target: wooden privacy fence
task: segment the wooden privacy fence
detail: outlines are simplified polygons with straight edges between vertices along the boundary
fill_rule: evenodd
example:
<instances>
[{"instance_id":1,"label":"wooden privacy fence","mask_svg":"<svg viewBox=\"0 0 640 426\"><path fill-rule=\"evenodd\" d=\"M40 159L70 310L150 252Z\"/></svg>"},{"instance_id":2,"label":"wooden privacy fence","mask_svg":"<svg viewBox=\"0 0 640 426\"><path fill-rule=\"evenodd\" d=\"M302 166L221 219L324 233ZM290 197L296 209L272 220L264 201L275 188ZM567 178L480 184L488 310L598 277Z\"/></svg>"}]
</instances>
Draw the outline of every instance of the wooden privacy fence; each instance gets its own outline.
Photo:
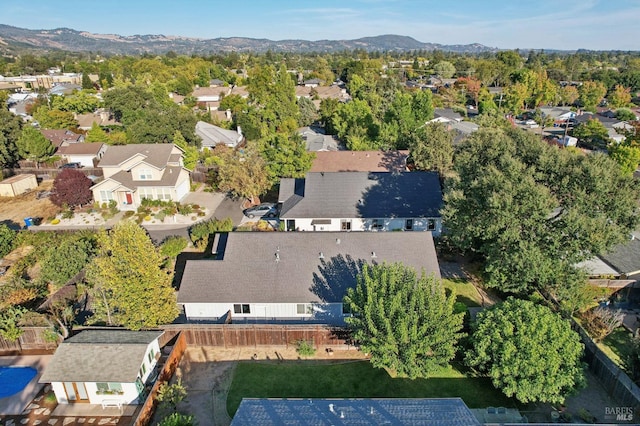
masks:
<instances>
[{"instance_id":1,"label":"wooden privacy fence","mask_svg":"<svg viewBox=\"0 0 640 426\"><path fill-rule=\"evenodd\" d=\"M47 334L45 332L50 329L46 327L21 327L23 334L15 341L9 341L0 336L0 353L30 351L53 351L58 345L60 341L51 341L46 339Z\"/></svg>"},{"instance_id":2,"label":"wooden privacy fence","mask_svg":"<svg viewBox=\"0 0 640 426\"><path fill-rule=\"evenodd\" d=\"M137 415L132 425L139 426L146 426L150 424L158 402L157 399L158 391L161 385L168 382L174 374L187 348L187 344L184 335L178 334L166 361L163 366L158 378L151 389L144 403L140 408ZM167 338L163 335L161 340L167 343Z\"/></svg>"},{"instance_id":3,"label":"wooden privacy fence","mask_svg":"<svg viewBox=\"0 0 640 426\"><path fill-rule=\"evenodd\" d=\"M41 167L37 168L33 167L24 167L26 168L3 169L2 173L5 178L19 174L35 174L37 178L46 180L51 179L55 179L63 169L46 167ZM103 170L99 168L84 167L79 169L73 169L79 171L88 176L92 176L103 177Z\"/></svg>"},{"instance_id":4,"label":"wooden privacy fence","mask_svg":"<svg viewBox=\"0 0 640 426\"><path fill-rule=\"evenodd\" d=\"M178 324L163 327L168 338L180 332L185 338L188 345L203 346L234 347L281 346L289 347L299 340L303 340L312 343L315 347L330 346L337 348L351 346L349 333L347 329L320 325L267 325L257 324L247 325L209 324L205 325Z\"/></svg>"}]
</instances>

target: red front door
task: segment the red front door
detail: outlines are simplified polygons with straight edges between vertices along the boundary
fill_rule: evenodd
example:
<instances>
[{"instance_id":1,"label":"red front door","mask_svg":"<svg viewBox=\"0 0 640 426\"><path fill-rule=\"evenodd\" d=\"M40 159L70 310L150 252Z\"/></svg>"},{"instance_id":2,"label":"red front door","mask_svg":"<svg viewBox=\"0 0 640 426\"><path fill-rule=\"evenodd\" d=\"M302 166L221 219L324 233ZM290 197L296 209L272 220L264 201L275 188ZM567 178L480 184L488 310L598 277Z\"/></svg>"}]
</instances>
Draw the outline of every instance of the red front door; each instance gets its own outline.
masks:
<instances>
[{"instance_id":1,"label":"red front door","mask_svg":"<svg viewBox=\"0 0 640 426\"><path fill-rule=\"evenodd\" d=\"M126 193L126 201L128 205L134 204L133 203L132 198L132 194L130 193Z\"/></svg>"}]
</instances>

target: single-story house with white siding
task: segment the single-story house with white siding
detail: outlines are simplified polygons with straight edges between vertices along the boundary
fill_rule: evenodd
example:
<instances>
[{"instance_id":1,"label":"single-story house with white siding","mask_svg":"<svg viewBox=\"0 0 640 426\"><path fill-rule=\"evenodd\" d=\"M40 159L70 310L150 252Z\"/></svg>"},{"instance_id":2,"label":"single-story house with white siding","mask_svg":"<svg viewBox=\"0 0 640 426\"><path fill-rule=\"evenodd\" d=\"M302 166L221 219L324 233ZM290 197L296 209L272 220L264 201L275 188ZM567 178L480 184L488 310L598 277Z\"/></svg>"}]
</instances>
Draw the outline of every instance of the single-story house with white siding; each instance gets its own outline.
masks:
<instances>
[{"instance_id":1,"label":"single-story house with white siding","mask_svg":"<svg viewBox=\"0 0 640 426\"><path fill-rule=\"evenodd\" d=\"M308 174L302 179L287 178L281 180L279 196L280 210L280 219L285 221L287 231L431 231L437 237L442 231L442 223L440 211L442 204L442 194L438 174L434 172L321 172Z\"/></svg>"},{"instance_id":2,"label":"single-story house with white siding","mask_svg":"<svg viewBox=\"0 0 640 426\"><path fill-rule=\"evenodd\" d=\"M59 404L85 403L114 406L133 405L143 403L141 396L144 390L146 381L151 377L160 355L159 338L163 332L159 331L96 330L85 330L61 343L40 378L39 383L50 383Z\"/></svg>"},{"instance_id":3,"label":"single-story house with white siding","mask_svg":"<svg viewBox=\"0 0 640 426\"><path fill-rule=\"evenodd\" d=\"M398 232L373 233L369 232L270 232L235 232L219 234L214 243L215 259L187 260L178 295L178 303L182 306L188 321L221 321L230 313L232 322L276 323L280 322L343 325L345 315L342 302L347 289L356 286L356 278L363 265L401 262L405 265L440 278L439 266L431 232L402 233Z\"/></svg>"},{"instance_id":4,"label":"single-story house with white siding","mask_svg":"<svg viewBox=\"0 0 640 426\"><path fill-rule=\"evenodd\" d=\"M75 143L61 146L57 151L57 154L66 159L70 163L76 162L81 164L84 167L89 167L91 168L95 166L94 161L98 161L102 158L108 147L106 144L99 142L93 143Z\"/></svg>"}]
</instances>

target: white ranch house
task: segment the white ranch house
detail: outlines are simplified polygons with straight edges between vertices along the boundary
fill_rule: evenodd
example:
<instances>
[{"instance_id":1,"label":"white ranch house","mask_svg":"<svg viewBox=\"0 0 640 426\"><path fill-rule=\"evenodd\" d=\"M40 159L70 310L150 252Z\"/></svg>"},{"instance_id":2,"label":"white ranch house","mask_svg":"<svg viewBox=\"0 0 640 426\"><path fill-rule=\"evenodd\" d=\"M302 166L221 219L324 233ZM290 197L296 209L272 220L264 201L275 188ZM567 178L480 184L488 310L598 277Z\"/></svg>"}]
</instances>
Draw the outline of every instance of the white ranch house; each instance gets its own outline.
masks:
<instances>
[{"instance_id":1,"label":"white ranch house","mask_svg":"<svg viewBox=\"0 0 640 426\"><path fill-rule=\"evenodd\" d=\"M220 322L230 315L233 322L276 323L281 322L343 325L348 312L344 312L342 301L347 289L356 285L356 277L363 265L400 262L415 269L440 278L439 267L431 232L398 233L334 232L303 233L288 232L265 233L255 232L233 232L219 235L214 244L215 259L187 261L179 290L178 301L189 321Z\"/></svg>"},{"instance_id":2,"label":"white ranch house","mask_svg":"<svg viewBox=\"0 0 640 426\"><path fill-rule=\"evenodd\" d=\"M442 222L440 212L442 204L442 195L438 175L432 172L402 172L398 173L386 172L321 172L307 174L305 179L282 179L279 193L280 219L285 221L287 231L431 231L437 237L442 231Z\"/></svg>"}]
</instances>

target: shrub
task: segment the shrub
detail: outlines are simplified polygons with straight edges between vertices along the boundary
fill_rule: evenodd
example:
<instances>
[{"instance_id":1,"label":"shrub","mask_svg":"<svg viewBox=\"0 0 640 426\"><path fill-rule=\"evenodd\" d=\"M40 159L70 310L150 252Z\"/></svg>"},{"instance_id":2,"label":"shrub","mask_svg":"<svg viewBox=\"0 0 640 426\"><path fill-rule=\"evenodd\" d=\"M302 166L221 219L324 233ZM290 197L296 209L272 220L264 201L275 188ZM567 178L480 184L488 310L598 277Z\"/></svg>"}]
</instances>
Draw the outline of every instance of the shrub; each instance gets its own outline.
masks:
<instances>
[{"instance_id":1,"label":"shrub","mask_svg":"<svg viewBox=\"0 0 640 426\"><path fill-rule=\"evenodd\" d=\"M153 218L149 215L145 215L147 216L144 216L144 221L151 221L152 219Z\"/></svg>"},{"instance_id":2,"label":"shrub","mask_svg":"<svg viewBox=\"0 0 640 426\"><path fill-rule=\"evenodd\" d=\"M13 242L16 236L16 232L10 228L5 224L0 224L0 258L4 257L7 254L11 251L13 246Z\"/></svg>"},{"instance_id":3,"label":"shrub","mask_svg":"<svg viewBox=\"0 0 640 426\"><path fill-rule=\"evenodd\" d=\"M63 211L61 217L64 219L69 219L73 218L74 214L72 210L68 209L67 209Z\"/></svg>"},{"instance_id":4,"label":"shrub","mask_svg":"<svg viewBox=\"0 0 640 426\"><path fill-rule=\"evenodd\" d=\"M605 338L621 325L623 320L624 316L620 310L614 310L601 307L597 307L581 314L582 324L585 328L590 336L597 342L601 341Z\"/></svg>"},{"instance_id":5,"label":"shrub","mask_svg":"<svg viewBox=\"0 0 640 426\"><path fill-rule=\"evenodd\" d=\"M164 221L166 214L165 215L164 211L162 211L154 215L155 218L160 221Z\"/></svg>"},{"instance_id":6,"label":"shrub","mask_svg":"<svg viewBox=\"0 0 640 426\"><path fill-rule=\"evenodd\" d=\"M93 194L91 190L92 181L87 177L81 171L72 169L64 169L55 179L53 185L53 191L50 198L53 203L58 206L65 204L72 206L87 204L91 201Z\"/></svg>"},{"instance_id":7,"label":"shrub","mask_svg":"<svg viewBox=\"0 0 640 426\"><path fill-rule=\"evenodd\" d=\"M182 215L188 215L194 212L192 211L194 210L192 206L188 204L184 205L178 204L177 207L178 213Z\"/></svg>"},{"instance_id":8,"label":"shrub","mask_svg":"<svg viewBox=\"0 0 640 426\"><path fill-rule=\"evenodd\" d=\"M124 216L126 218L128 218L134 215L135 213L132 211L125 211Z\"/></svg>"},{"instance_id":9,"label":"shrub","mask_svg":"<svg viewBox=\"0 0 640 426\"><path fill-rule=\"evenodd\" d=\"M229 232L233 230L233 223L230 217L223 220L219 220L213 217L212 219L195 224L189 230L189 234L191 239L194 244L197 244L200 240L204 239L208 240L209 235L219 232Z\"/></svg>"},{"instance_id":10,"label":"shrub","mask_svg":"<svg viewBox=\"0 0 640 426\"><path fill-rule=\"evenodd\" d=\"M300 356L305 357L309 357L315 355L316 351L312 344L304 340L300 340L296 341L296 351Z\"/></svg>"},{"instance_id":11,"label":"shrub","mask_svg":"<svg viewBox=\"0 0 640 426\"><path fill-rule=\"evenodd\" d=\"M160 248L160 253L164 256L168 257L173 258L177 257L187 246L187 241L184 237L178 236L170 236L163 242Z\"/></svg>"}]
</instances>

